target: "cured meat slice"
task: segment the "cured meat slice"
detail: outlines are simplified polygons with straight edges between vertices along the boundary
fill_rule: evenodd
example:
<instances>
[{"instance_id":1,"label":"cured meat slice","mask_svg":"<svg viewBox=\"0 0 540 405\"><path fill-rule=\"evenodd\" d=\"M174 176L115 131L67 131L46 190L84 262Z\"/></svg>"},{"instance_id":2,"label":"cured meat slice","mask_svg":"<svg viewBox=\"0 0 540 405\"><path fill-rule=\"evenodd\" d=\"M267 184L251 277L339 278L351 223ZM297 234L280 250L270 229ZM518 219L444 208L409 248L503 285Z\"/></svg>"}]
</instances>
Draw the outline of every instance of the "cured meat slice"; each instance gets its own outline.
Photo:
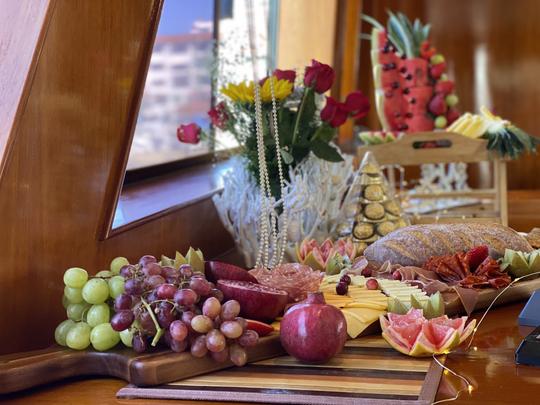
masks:
<instances>
[{"instance_id":1,"label":"cured meat slice","mask_svg":"<svg viewBox=\"0 0 540 405\"><path fill-rule=\"evenodd\" d=\"M271 270L260 268L250 270L250 274L254 276L260 284L268 286L285 291L289 294L290 299L295 302L303 300L307 297L308 292L314 292L318 291L322 280L324 276L323 272L317 271L308 266L297 263L289 263L278 266Z\"/></svg>"}]
</instances>

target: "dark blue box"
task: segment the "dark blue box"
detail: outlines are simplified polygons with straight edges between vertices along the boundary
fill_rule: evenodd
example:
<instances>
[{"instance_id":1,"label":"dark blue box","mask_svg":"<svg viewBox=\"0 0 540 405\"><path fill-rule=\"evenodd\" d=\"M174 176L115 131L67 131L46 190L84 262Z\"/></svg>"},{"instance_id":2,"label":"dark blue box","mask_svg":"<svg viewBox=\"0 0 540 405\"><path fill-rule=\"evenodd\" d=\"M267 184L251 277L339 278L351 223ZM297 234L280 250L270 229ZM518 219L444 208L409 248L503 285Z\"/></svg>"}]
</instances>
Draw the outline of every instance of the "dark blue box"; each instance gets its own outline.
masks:
<instances>
[{"instance_id":1,"label":"dark blue box","mask_svg":"<svg viewBox=\"0 0 540 405\"><path fill-rule=\"evenodd\" d=\"M520 326L527 326L536 327L540 326L540 290L536 290L531 296L526 304L524 308L521 312L518 318L518 322Z\"/></svg>"}]
</instances>

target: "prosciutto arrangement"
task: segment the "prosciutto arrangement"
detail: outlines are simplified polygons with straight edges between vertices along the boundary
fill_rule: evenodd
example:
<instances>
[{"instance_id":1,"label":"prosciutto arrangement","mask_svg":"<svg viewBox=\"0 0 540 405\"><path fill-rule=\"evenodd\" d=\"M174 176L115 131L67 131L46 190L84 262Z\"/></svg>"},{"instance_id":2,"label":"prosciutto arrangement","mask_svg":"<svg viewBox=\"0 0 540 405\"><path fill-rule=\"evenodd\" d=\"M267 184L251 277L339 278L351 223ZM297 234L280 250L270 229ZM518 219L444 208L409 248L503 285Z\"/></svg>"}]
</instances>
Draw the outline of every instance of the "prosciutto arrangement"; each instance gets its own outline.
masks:
<instances>
[{"instance_id":1,"label":"prosciutto arrangement","mask_svg":"<svg viewBox=\"0 0 540 405\"><path fill-rule=\"evenodd\" d=\"M484 245L479 245L465 252L431 257L421 267L415 266L405 266L393 265L388 261L376 269L371 270L371 275L380 278L390 278L402 280L412 285L417 285L429 295L439 292L445 297L446 302L453 296L457 295L468 315L473 311L478 300L478 289L489 288L505 288L511 281L510 276L500 268L499 263L490 256L488 247Z\"/></svg>"},{"instance_id":2,"label":"prosciutto arrangement","mask_svg":"<svg viewBox=\"0 0 540 405\"><path fill-rule=\"evenodd\" d=\"M450 255L432 257L424 264L423 268L434 273L443 281L450 285L458 285L465 288L502 288L507 286L511 282L511 278L507 273L502 271L497 261L489 256L489 250L487 246L484 245L473 248L467 252L461 252Z\"/></svg>"},{"instance_id":3,"label":"prosciutto arrangement","mask_svg":"<svg viewBox=\"0 0 540 405\"><path fill-rule=\"evenodd\" d=\"M288 263L276 267L271 270L260 268L256 268L248 272L255 277L260 284L283 290L287 292L291 301L298 302L305 299L309 292L317 292L324 276L323 272L311 269L309 266L298 263Z\"/></svg>"}]
</instances>

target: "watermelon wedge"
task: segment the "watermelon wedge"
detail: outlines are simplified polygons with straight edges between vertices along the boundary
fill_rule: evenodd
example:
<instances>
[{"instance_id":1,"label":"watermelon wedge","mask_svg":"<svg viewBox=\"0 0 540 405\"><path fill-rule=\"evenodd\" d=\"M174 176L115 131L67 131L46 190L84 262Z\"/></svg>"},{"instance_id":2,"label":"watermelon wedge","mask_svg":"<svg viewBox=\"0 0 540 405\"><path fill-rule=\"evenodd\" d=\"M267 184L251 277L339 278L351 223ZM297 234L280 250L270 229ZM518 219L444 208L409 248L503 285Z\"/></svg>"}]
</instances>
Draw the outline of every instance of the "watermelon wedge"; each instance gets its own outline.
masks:
<instances>
[{"instance_id":1,"label":"watermelon wedge","mask_svg":"<svg viewBox=\"0 0 540 405\"><path fill-rule=\"evenodd\" d=\"M472 333L476 324L476 320L473 320L466 325L467 317L463 317L454 319L450 319L446 315L428 320L423 315L421 309L411 308L406 314L402 315L390 313L387 316L381 315L380 320L383 338L395 349L404 354L415 357L422 357L447 353L465 341Z\"/></svg>"}]
</instances>

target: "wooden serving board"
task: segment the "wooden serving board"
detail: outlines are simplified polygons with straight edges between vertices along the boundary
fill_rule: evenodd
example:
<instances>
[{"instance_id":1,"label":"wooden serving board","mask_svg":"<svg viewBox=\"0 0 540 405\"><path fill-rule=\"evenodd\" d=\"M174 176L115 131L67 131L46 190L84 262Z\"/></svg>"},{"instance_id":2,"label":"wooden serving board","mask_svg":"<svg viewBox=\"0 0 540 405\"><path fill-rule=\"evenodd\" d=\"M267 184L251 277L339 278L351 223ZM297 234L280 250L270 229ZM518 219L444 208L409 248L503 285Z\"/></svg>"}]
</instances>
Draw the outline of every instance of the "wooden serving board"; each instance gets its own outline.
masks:
<instances>
[{"instance_id":1,"label":"wooden serving board","mask_svg":"<svg viewBox=\"0 0 540 405\"><path fill-rule=\"evenodd\" d=\"M528 299L536 289L540 289L540 278L517 282L498 298L494 306L498 306ZM490 289L479 290L478 300L474 309L474 311L479 311L487 308L502 290ZM445 313L448 315L465 314L465 309L456 294L456 298L449 302L445 302Z\"/></svg>"},{"instance_id":2,"label":"wooden serving board","mask_svg":"<svg viewBox=\"0 0 540 405\"><path fill-rule=\"evenodd\" d=\"M391 348L380 336L359 338L347 342L344 351L326 364L316 365L303 364L287 355L253 363L241 368L233 368L151 388L142 388L130 385L120 390L116 396L122 398L139 398L201 400L295 404L356 404L360 402L374 404L430 404L434 400L442 372L441 368L431 358L413 358L405 356Z\"/></svg>"},{"instance_id":3,"label":"wooden serving board","mask_svg":"<svg viewBox=\"0 0 540 405\"><path fill-rule=\"evenodd\" d=\"M77 351L58 346L54 346L44 350L0 356L0 394L10 393L70 377L92 375L101 375L121 378L133 384L140 386L156 385L204 374L234 366L231 362L217 363L208 356L203 358L193 358L189 352L177 353L167 350L160 350L151 353L139 354L130 349L126 348L103 352L98 352L93 350ZM261 339L258 345L248 349L248 362L257 361L279 356L285 353L279 342L279 335L275 333Z\"/></svg>"}]
</instances>

